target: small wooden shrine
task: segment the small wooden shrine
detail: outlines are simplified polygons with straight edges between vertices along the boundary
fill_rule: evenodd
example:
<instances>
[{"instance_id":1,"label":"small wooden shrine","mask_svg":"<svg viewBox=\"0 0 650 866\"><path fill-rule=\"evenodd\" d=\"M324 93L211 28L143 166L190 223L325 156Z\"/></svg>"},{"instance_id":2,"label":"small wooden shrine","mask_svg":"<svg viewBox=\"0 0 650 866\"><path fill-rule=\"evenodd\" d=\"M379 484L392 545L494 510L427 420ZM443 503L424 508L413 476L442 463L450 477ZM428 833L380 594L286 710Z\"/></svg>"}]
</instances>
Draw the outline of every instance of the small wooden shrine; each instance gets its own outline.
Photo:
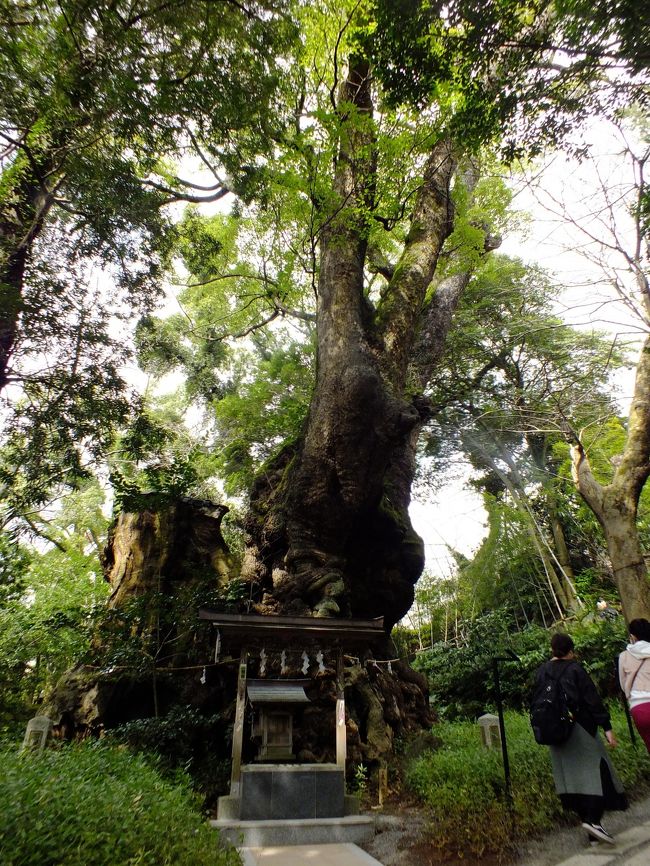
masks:
<instances>
[{"instance_id":1,"label":"small wooden shrine","mask_svg":"<svg viewBox=\"0 0 650 866\"><path fill-rule=\"evenodd\" d=\"M369 620L246 614L228 614L201 608L198 618L212 622L216 630L216 644L232 654L239 652L236 710L233 732L230 796L219 799L219 818L259 820L342 817L345 813L346 728L343 671L343 654L364 653L385 640L383 618ZM335 676L336 692L334 727L335 733L335 764L299 761L295 754L293 733L295 713L310 702L305 690L311 681L309 675L324 674L332 668ZM254 745L256 750L253 760L246 764L242 762L245 728L248 734L247 746ZM249 677L249 668L256 668L254 675Z\"/></svg>"},{"instance_id":2,"label":"small wooden shrine","mask_svg":"<svg viewBox=\"0 0 650 866\"><path fill-rule=\"evenodd\" d=\"M274 760L291 761L295 760L293 749L293 707L310 701L303 688L309 681L259 680L248 680L246 690L253 712L253 720L251 734L252 739L258 746L257 760L262 761Z\"/></svg>"}]
</instances>

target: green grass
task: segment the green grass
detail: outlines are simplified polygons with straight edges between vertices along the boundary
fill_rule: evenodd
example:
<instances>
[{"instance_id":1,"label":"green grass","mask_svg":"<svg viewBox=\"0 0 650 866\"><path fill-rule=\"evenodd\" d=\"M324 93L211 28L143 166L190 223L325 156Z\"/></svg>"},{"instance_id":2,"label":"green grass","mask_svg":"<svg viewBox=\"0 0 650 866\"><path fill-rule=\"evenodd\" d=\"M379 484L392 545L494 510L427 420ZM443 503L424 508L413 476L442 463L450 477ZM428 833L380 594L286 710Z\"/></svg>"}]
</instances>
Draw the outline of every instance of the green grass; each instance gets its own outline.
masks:
<instances>
[{"instance_id":1,"label":"green grass","mask_svg":"<svg viewBox=\"0 0 650 866\"><path fill-rule=\"evenodd\" d=\"M234 866L241 861L234 850L220 850L217 832L208 826L185 777L180 776L173 784L163 779L151 764L123 748L108 748L96 745L70 745L37 753L18 753L17 747L0 752L0 862L5 866L198 866Z\"/></svg>"},{"instance_id":2,"label":"green grass","mask_svg":"<svg viewBox=\"0 0 650 866\"><path fill-rule=\"evenodd\" d=\"M548 830L566 818L555 792L548 749L535 744L527 715L508 711L505 718L513 802L512 813L507 806L501 749L486 750L481 744L476 722L443 722L435 726L435 733L443 743L438 750L424 754L412 763L407 774L407 783L431 810L432 842L447 855L460 858L469 854L480 857L488 853L505 855L523 838ZM650 760L642 743L638 743L638 752L632 748L623 712L613 707L612 718L619 745L612 753L612 760L628 791L650 781Z\"/></svg>"}]
</instances>

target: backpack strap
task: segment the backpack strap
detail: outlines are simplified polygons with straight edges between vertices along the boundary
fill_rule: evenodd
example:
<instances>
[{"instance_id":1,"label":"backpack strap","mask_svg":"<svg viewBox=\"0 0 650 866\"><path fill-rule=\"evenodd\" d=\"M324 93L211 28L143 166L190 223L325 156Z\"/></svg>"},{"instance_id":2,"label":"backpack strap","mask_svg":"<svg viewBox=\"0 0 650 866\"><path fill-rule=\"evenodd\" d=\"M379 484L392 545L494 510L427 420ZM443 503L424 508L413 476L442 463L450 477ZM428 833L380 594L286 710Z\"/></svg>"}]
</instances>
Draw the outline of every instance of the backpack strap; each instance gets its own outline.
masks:
<instances>
[{"instance_id":1,"label":"backpack strap","mask_svg":"<svg viewBox=\"0 0 650 866\"><path fill-rule=\"evenodd\" d=\"M630 695L631 694L635 680L640 670L648 659L644 658L639 665L634 673L632 680L629 686Z\"/></svg>"},{"instance_id":2,"label":"backpack strap","mask_svg":"<svg viewBox=\"0 0 650 866\"><path fill-rule=\"evenodd\" d=\"M575 660L569 660L569 664L560 666L551 660L548 660L546 668L550 677L559 685L565 675L576 666L579 666ZM565 697L572 712L577 712L576 708L580 702L580 697L578 692L578 702L574 708L573 701L570 700L568 695L565 689ZM554 667L559 668L560 673L556 675L550 674Z\"/></svg>"}]
</instances>

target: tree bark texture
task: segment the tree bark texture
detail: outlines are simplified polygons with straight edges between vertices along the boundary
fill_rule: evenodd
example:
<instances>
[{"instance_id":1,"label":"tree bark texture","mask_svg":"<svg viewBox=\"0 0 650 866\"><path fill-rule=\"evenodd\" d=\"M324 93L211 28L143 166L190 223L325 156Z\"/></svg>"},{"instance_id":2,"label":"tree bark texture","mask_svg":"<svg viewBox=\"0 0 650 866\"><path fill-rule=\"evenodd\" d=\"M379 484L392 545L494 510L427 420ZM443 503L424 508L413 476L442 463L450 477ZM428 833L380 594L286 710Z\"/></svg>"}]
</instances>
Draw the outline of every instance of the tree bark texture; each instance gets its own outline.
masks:
<instances>
[{"instance_id":1,"label":"tree bark texture","mask_svg":"<svg viewBox=\"0 0 650 866\"><path fill-rule=\"evenodd\" d=\"M219 527L225 508L198 500L187 500L120 514L112 527L104 563L105 574L112 587L106 629L97 633L94 650L99 664L80 665L62 677L43 711L54 720L60 733L67 737L97 734L135 720L194 710L208 727L216 717L223 728L217 741L206 739L204 727L179 733L180 740L197 739L193 747L203 763L195 766L202 771L208 761L228 762L230 755L227 729L234 721L238 652L232 660L226 640L218 661L215 657L215 636L207 624L198 622L196 592L224 587L232 575L233 565ZM392 751L394 739L430 726L434 718L429 707L426 678L399 661L377 665L372 658L351 660L344 673L348 765L374 765ZM337 693L335 668L312 672L308 691L310 702L295 718L294 743L300 762L335 761L334 709ZM120 653L115 664L107 654L113 636L111 629L123 621L127 628L119 633L116 645ZM254 761L255 751L248 726L245 731L244 760ZM162 616L172 607L180 614L174 618L161 629ZM301 661L295 652L290 675L301 677ZM256 668L254 640L250 648L249 668ZM133 644L140 648L140 663L132 655ZM204 773L199 772L199 785L205 785ZM215 794L226 792L215 783ZM178 598L188 602L179 609Z\"/></svg>"},{"instance_id":2,"label":"tree bark texture","mask_svg":"<svg viewBox=\"0 0 650 866\"><path fill-rule=\"evenodd\" d=\"M221 533L220 524L227 509L223 506L200 500L180 500L171 505L151 508L136 512L120 512L112 526L104 556L105 576L112 589L109 608L120 608L129 601L150 592L170 594L176 585L183 584L208 574L216 587L223 587L232 576L234 564Z\"/></svg>"},{"instance_id":3,"label":"tree bark texture","mask_svg":"<svg viewBox=\"0 0 650 866\"><path fill-rule=\"evenodd\" d=\"M214 654L213 637L206 626L200 628L197 616L199 605L219 595L234 572L234 564L219 527L227 508L202 500L181 500L174 503L157 503L152 495L150 505L137 512L123 511L117 517L111 529L103 563L105 576L112 589L107 611L95 634L90 661L68 672L57 685L45 710L67 736L95 733L135 719L165 715L173 706L207 707L212 714L227 704L231 697L218 669L212 670L208 684L200 682L201 673Z\"/></svg>"},{"instance_id":4,"label":"tree bark texture","mask_svg":"<svg viewBox=\"0 0 650 866\"><path fill-rule=\"evenodd\" d=\"M638 617L650 618L650 586L644 554L638 533L637 520L639 497L650 473L650 337L647 337L642 348L636 371L634 392L628 419L627 439L621 458L610 484L602 484L594 477L584 445L578 441L572 447L572 472L575 486L602 526L606 540L614 579L620 595L624 614L628 621Z\"/></svg>"}]
</instances>

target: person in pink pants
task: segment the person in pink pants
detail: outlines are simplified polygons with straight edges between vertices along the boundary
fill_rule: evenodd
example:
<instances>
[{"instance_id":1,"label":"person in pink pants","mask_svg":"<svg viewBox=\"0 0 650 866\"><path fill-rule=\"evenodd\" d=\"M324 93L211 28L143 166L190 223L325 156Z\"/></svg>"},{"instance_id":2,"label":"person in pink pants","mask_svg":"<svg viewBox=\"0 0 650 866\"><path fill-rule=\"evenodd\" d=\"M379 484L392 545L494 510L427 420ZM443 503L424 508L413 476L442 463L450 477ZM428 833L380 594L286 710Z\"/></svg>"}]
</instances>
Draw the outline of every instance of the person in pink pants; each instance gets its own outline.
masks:
<instances>
[{"instance_id":1,"label":"person in pink pants","mask_svg":"<svg viewBox=\"0 0 650 866\"><path fill-rule=\"evenodd\" d=\"M630 641L626 649L619 657L619 678L622 689L629 703L632 717L636 727L650 753L650 622L644 618L639 618L631 621L628 627Z\"/></svg>"}]
</instances>

